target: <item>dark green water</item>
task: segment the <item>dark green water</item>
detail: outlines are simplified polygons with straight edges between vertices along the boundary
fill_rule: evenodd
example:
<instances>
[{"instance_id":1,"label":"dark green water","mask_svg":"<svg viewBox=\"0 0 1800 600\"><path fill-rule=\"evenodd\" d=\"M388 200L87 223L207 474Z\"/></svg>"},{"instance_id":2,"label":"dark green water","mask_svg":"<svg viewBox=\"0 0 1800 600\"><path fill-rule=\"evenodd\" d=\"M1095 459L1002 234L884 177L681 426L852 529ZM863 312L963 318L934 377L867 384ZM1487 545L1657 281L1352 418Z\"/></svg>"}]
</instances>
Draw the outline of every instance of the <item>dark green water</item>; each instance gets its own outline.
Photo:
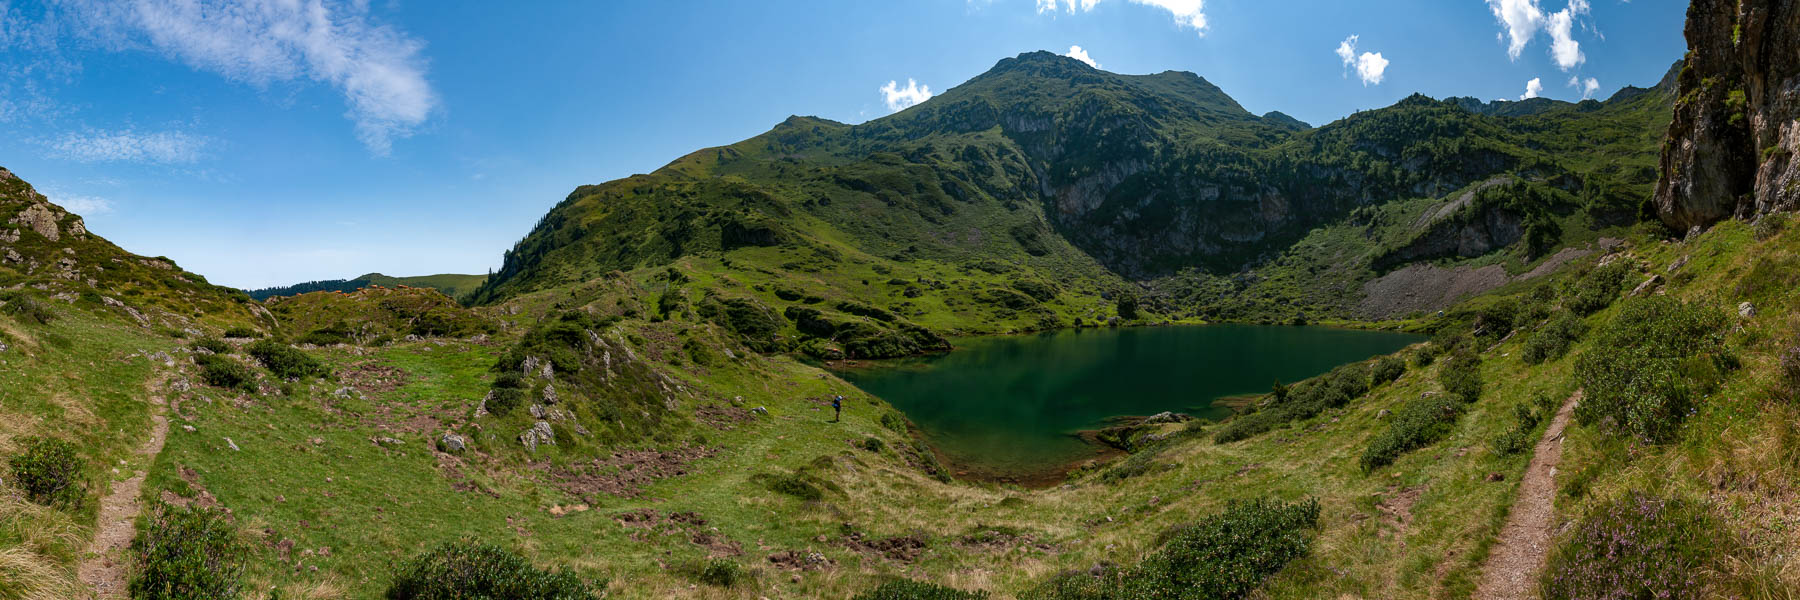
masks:
<instances>
[{"instance_id":1,"label":"dark green water","mask_svg":"<svg viewBox=\"0 0 1800 600\"><path fill-rule=\"evenodd\" d=\"M1030 476L1094 455L1097 450L1070 434L1100 427L1108 417L1175 411L1218 420L1230 411L1212 404L1217 398L1267 391L1275 380L1290 382L1323 373L1339 365L1395 351L1423 338L1406 334L1318 327L1211 325L1060 331L1035 335L961 340L956 351L937 356L881 362L839 373L851 382L902 410L922 429L929 441L958 467L1001 476Z\"/></svg>"}]
</instances>

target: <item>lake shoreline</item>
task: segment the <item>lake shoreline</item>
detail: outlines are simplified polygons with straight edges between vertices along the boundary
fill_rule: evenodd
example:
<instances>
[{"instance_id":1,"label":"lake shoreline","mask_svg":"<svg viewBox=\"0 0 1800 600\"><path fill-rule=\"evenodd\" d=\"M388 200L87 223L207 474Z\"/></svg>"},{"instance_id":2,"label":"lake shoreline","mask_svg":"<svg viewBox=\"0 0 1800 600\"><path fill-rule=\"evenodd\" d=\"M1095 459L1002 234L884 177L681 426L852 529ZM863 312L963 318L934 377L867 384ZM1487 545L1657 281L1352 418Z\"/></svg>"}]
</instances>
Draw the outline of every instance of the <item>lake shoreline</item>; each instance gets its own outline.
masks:
<instances>
[{"instance_id":1,"label":"lake shoreline","mask_svg":"<svg viewBox=\"0 0 1800 600\"><path fill-rule=\"evenodd\" d=\"M825 362L824 367L896 409L917 425L914 439L929 447L949 474L963 480L1040 488L1066 482L1073 473L1098 468L1130 453L1139 442L1119 431L1144 426L1148 416L1167 412L1215 422L1224 421L1266 396L1269 382L1304 380L1341 365L1387 354L1417 342L1421 335L1388 328L1344 327L1334 323L1301 326L1224 323L1171 322L978 336L956 340L951 351L897 359L851 359Z\"/></svg>"}]
</instances>

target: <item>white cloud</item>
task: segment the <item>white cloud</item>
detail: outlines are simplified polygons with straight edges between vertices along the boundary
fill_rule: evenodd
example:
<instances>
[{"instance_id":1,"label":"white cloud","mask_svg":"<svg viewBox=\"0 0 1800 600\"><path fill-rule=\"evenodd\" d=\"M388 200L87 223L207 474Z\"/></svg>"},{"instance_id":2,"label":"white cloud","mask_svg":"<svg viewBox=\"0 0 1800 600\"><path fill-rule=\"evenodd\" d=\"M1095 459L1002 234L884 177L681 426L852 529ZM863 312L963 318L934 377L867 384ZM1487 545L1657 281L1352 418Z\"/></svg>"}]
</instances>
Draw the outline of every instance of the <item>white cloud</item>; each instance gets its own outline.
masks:
<instances>
[{"instance_id":1,"label":"white cloud","mask_svg":"<svg viewBox=\"0 0 1800 600\"><path fill-rule=\"evenodd\" d=\"M1519 97L1519 101L1537 98L1540 96L1543 90L1543 86L1541 82L1541 78L1533 78L1527 82L1524 94Z\"/></svg>"},{"instance_id":2,"label":"white cloud","mask_svg":"<svg viewBox=\"0 0 1800 600\"><path fill-rule=\"evenodd\" d=\"M1565 9L1551 13L1545 13L1538 0L1485 0L1503 28L1498 37L1508 43L1508 56L1515 61L1540 30L1551 36L1550 54L1560 69L1567 71L1585 62L1585 57L1572 34L1578 17L1591 14L1591 0L1570 0ZM1590 23L1582 21L1583 29L1597 32Z\"/></svg>"},{"instance_id":3,"label":"white cloud","mask_svg":"<svg viewBox=\"0 0 1800 600\"><path fill-rule=\"evenodd\" d=\"M1358 57L1356 68L1363 85L1379 85L1384 79L1384 72L1390 62L1379 53L1371 53L1365 52Z\"/></svg>"},{"instance_id":4,"label":"white cloud","mask_svg":"<svg viewBox=\"0 0 1800 600\"><path fill-rule=\"evenodd\" d=\"M1178 26L1193 29L1200 35L1205 36L1208 23L1204 10L1205 0L1127 0L1131 3L1159 8L1169 12ZM1102 0L1036 0L1037 13L1054 13L1060 7L1066 12L1071 14L1090 11Z\"/></svg>"},{"instance_id":5,"label":"white cloud","mask_svg":"<svg viewBox=\"0 0 1800 600\"><path fill-rule=\"evenodd\" d=\"M1580 45L1572 36L1573 15L1569 9L1550 14L1546 27L1552 39L1551 48L1551 54L1558 67L1566 71L1585 62L1585 57L1580 49Z\"/></svg>"},{"instance_id":6,"label":"white cloud","mask_svg":"<svg viewBox=\"0 0 1800 600\"><path fill-rule=\"evenodd\" d=\"M69 211L84 216L89 216L114 212L111 202L103 198L91 196L62 194L52 194L47 196L54 202Z\"/></svg>"},{"instance_id":7,"label":"white cloud","mask_svg":"<svg viewBox=\"0 0 1800 600\"><path fill-rule=\"evenodd\" d=\"M919 86L915 80L909 78L908 83L905 87L900 87L896 80L892 80L880 88L885 104L890 111L899 111L923 102L933 96L928 86Z\"/></svg>"},{"instance_id":8,"label":"white cloud","mask_svg":"<svg viewBox=\"0 0 1800 600\"><path fill-rule=\"evenodd\" d=\"M357 136L374 154L386 155L394 139L407 137L438 108L438 98L426 78L422 43L394 29L370 22L367 0L180 0L115 3L104 0L60 0L60 4L102 44L116 50L146 47L192 67L252 85L304 80L330 85L344 96Z\"/></svg>"},{"instance_id":9,"label":"white cloud","mask_svg":"<svg viewBox=\"0 0 1800 600\"><path fill-rule=\"evenodd\" d=\"M1358 36L1345 37L1343 42L1338 42L1337 52L1338 58L1344 59L1344 66L1349 67L1351 61L1356 60L1356 40Z\"/></svg>"},{"instance_id":10,"label":"white cloud","mask_svg":"<svg viewBox=\"0 0 1800 600\"><path fill-rule=\"evenodd\" d=\"M1508 37L1508 56L1516 60L1521 54L1524 48L1542 25L1545 18L1537 0L1487 0L1490 9L1506 30L1501 32Z\"/></svg>"},{"instance_id":11,"label":"white cloud","mask_svg":"<svg viewBox=\"0 0 1800 600\"><path fill-rule=\"evenodd\" d=\"M132 130L114 131L91 130L79 133L72 132L48 143L53 153L61 157L84 162L102 162L121 161L163 163L191 163L197 161L208 142L206 138L175 131L140 133Z\"/></svg>"},{"instance_id":12,"label":"white cloud","mask_svg":"<svg viewBox=\"0 0 1800 600\"><path fill-rule=\"evenodd\" d=\"M1091 67L1098 69L1101 65L1091 58L1091 56L1082 48L1078 45L1072 45L1067 53L1063 55L1085 63Z\"/></svg>"},{"instance_id":13,"label":"white cloud","mask_svg":"<svg viewBox=\"0 0 1800 600\"><path fill-rule=\"evenodd\" d=\"M1335 51L1342 61L1346 69L1346 77L1349 68L1354 67L1364 85L1379 85L1384 79L1385 70L1390 63L1381 53L1365 52L1359 55L1356 53L1359 35L1351 35L1341 42Z\"/></svg>"},{"instance_id":14,"label":"white cloud","mask_svg":"<svg viewBox=\"0 0 1800 600\"><path fill-rule=\"evenodd\" d=\"M1600 85L1596 78L1589 77L1582 82L1583 99L1591 98L1599 90Z\"/></svg>"}]
</instances>

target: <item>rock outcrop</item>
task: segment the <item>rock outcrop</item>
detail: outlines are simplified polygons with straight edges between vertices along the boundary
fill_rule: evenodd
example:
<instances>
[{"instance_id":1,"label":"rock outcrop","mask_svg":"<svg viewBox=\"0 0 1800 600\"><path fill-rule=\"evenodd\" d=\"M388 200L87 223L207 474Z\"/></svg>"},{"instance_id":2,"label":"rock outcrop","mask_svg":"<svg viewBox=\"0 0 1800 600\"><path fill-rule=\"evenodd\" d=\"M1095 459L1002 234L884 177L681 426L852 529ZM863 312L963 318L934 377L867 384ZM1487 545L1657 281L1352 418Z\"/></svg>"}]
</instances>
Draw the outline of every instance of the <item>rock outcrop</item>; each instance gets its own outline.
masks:
<instances>
[{"instance_id":1,"label":"rock outcrop","mask_svg":"<svg viewBox=\"0 0 1800 600\"><path fill-rule=\"evenodd\" d=\"M1800 199L1800 67L1800 4L1783 0L1695 0L1690 4L1685 31L1690 50L1681 73L1674 115L1661 158L1662 175L1654 199L1661 220L1681 232L1731 217L1750 217L1764 212L1795 209Z\"/></svg>"}]
</instances>

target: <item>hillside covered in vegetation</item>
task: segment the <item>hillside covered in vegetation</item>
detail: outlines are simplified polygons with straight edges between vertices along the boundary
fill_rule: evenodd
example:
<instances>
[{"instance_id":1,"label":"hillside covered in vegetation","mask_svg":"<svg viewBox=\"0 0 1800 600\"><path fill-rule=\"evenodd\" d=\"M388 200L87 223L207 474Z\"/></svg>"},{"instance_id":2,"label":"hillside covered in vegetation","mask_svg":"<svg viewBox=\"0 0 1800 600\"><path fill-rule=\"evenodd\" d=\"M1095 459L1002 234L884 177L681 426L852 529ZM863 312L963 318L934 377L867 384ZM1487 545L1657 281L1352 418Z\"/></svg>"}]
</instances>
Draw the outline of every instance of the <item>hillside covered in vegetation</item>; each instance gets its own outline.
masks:
<instances>
[{"instance_id":1,"label":"hillside covered in vegetation","mask_svg":"<svg viewBox=\"0 0 1800 600\"><path fill-rule=\"evenodd\" d=\"M1410 99L1314 128L1277 113L1259 118L1195 74L1116 75L1050 53L1027 53L907 111L856 126L797 116L750 140L690 154L653 173L576 189L504 257L504 266L458 302L472 281L308 283L259 300L111 244L9 172L0 169L0 568L0 598L1020 598L1054 600L1169 598L1791 598L1800 587L1800 231L1786 187L1796 141L1787 90L1800 81L1789 47L1796 10L1780 3L1696 0L1689 11L1690 58L1659 85L1580 103ZM1242 397L1225 419L1126 414L1087 436L1106 446L1046 487L980 478L945 460L908 415L838 376L843 363L952 351L960 336L1080 327L1315 322L1413 332L1427 341ZM1729 160L1760 144L1753 166Z\"/></svg>"}]
</instances>

